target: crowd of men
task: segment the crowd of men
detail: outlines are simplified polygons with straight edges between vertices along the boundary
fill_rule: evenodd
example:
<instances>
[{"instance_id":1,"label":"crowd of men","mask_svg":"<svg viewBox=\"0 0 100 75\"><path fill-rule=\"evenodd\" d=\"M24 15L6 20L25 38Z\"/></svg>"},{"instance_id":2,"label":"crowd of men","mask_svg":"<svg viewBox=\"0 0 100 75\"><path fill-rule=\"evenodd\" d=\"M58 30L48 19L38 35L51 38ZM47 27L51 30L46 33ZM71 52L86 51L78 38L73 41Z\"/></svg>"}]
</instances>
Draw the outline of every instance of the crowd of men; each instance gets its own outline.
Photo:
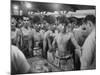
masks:
<instances>
[{"instance_id":1,"label":"crowd of men","mask_svg":"<svg viewBox=\"0 0 100 75\"><path fill-rule=\"evenodd\" d=\"M88 15L79 22L81 22L80 24L82 25L77 25L77 21L78 22L76 18L66 18L63 23L57 22L59 23L51 24L47 23L46 21L42 23L37 24L33 24L29 16L23 16L22 19L16 19L13 15L11 18L11 40L12 48L11 52L12 56L11 63L13 65L12 68L13 71L11 72L18 73L24 73L29 72L29 70L30 68L27 62L26 58L34 57L34 51L36 48L42 50L41 55L44 59L46 59L57 66L58 67L59 67L63 70L80 70L91 69L95 69L96 67L96 29L96 19L94 15ZM25 68L22 70L18 70L18 69L14 71L15 67L16 68L20 68L20 69ZM25 66L24 66L25 61L26 62ZM21 64L23 64L22 67L21 66ZM33 72L31 69L30 71ZM22 62L20 61L24 61L24 62ZM20 58L22 59L19 59ZM18 64L15 64L16 63Z\"/></svg>"}]
</instances>

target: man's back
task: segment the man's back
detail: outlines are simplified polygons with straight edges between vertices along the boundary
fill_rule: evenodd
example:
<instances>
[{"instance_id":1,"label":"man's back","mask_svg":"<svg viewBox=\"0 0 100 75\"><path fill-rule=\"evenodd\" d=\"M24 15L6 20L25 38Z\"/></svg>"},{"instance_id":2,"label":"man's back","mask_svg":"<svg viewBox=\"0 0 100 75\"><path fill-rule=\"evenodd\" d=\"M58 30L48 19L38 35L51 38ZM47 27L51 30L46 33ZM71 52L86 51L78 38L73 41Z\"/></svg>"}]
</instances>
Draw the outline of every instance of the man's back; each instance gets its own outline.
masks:
<instances>
[{"instance_id":1,"label":"man's back","mask_svg":"<svg viewBox=\"0 0 100 75\"><path fill-rule=\"evenodd\" d=\"M27 73L29 71L30 67L30 66L27 61L24 55L17 47L12 45L11 48L11 73L14 74L23 73Z\"/></svg>"}]
</instances>

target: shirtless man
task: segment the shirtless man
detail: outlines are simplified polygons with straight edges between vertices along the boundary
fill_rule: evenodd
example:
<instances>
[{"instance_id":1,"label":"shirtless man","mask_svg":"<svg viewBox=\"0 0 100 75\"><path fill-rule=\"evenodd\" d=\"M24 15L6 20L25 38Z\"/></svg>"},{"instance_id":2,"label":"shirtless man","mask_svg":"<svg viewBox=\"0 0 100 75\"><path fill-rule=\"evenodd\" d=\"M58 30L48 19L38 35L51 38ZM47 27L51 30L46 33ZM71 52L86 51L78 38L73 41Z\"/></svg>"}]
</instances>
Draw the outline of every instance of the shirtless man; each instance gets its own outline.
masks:
<instances>
[{"instance_id":1,"label":"shirtless man","mask_svg":"<svg viewBox=\"0 0 100 75\"><path fill-rule=\"evenodd\" d=\"M59 28L60 32L55 38L52 45L53 47L53 49L59 48L56 50L56 57L63 58L68 58L66 57L71 55L71 50L66 49L68 48L67 45L69 44L69 40L72 42L75 47L77 51L75 52L79 54L80 50L79 52L80 48L80 46L79 46L74 38L73 33L68 31L70 31L70 30L67 25L69 24L64 25L66 24L61 25L63 24L60 24ZM58 63L61 61L56 62ZM71 68L72 70L72 65ZM57 46L57 47L56 48L56 46ZM69 69L68 68L68 70L69 70Z\"/></svg>"},{"instance_id":2,"label":"shirtless man","mask_svg":"<svg viewBox=\"0 0 100 75\"><path fill-rule=\"evenodd\" d=\"M11 43L14 45L18 46L18 40L19 42L18 36L19 30L20 29L16 28L16 24L17 22L15 18L13 16L11 19Z\"/></svg>"},{"instance_id":3,"label":"shirtless man","mask_svg":"<svg viewBox=\"0 0 100 75\"><path fill-rule=\"evenodd\" d=\"M39 30L40 36L40 44L39 45L42 49L43 51L43 43L45 31L42 27L40 31Z\"/></svg>"},{"instance_id":4,"label":"shirtless man","mask_svg":"<svg viewBox=\"0 0 100 75\"><path fill-rule=\"evenodd\" d=\"M47 51L50 50L51 50L52 46L52 42L53 38L52 35L53 33L51 29L51 25L50 27L49 25L48 30L49 31L45 32L43 42L43 57L47 59Z\"/></svg>"},{"instance_id":5,"label":"shirtless man","mask_svg":"<svg viewBox=\"0 0 100 75\"><path fill-rule=\"evenodd\" d=\"M21 34L22 38L22 45L21 49L24 53L25 51L26 56L27 54L27 50L28 52L28 56L32 56L32 43L33 33L31 28L30 27L30 22L28 17L26 16L24 17L23 18L23 27L21 28L22 36Z\"/></svg>"}]
</instances>

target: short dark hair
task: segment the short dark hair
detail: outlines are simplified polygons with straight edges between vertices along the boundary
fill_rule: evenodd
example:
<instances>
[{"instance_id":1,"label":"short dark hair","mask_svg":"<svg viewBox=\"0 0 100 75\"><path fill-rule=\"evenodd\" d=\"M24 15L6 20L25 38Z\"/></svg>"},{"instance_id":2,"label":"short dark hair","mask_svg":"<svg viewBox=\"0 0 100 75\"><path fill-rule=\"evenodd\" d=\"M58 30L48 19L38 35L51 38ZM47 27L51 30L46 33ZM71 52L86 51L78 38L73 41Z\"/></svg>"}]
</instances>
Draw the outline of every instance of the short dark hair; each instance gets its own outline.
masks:
<instances>
[{"instance_id":1,"label":"short dark hair","mask_svg":"<svg viewBox=\"0 0 100 75\"><path fill-rule=\"evenodd\" d=\"M63 23L67 26L69 22L69 19L64 15L58 17L58 21L61 23Z\"/></svg>"},{"instance_id":2,"label":"short dark hair","mask_svg":"<svg viewBox=\"0 0 100 75\"><path fill-rule=\"evenodd\" d=\"M30 17L27 15L23 15L22 18L24 21L24 17L29 18L30 21Z\"/></svg>"},{"instance_id":3,"label":"short dark hair","mask_svg":"<svg viewBox=\"0 0 100 75\"><path fill-rule=\"evenodd\" d=\"M77 24L78 18L74 17L70 17L70 19L69 17L70 23L76 22Z\"/></svg>"},{"instance_id":4,"label":"short dark hair","mask_svg":"<svg viewBox=\"0 0 100 75\"><path fill-rule=\"evenodd\" d=\"M84 22L86 23L88 20L92 22L94 24L96 24L96 19L94 15L87 15L83 21Z\"/></svg>"}]
</instances>

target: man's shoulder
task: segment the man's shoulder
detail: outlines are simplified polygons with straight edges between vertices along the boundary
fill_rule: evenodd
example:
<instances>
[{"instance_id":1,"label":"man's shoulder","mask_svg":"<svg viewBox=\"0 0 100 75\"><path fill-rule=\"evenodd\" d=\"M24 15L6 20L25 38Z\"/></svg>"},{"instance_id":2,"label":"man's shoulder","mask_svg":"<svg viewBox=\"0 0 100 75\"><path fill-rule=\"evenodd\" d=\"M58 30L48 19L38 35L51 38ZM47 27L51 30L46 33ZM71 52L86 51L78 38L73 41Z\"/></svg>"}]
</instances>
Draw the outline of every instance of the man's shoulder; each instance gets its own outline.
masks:
<instances>
[{"instance_id":1,"label":"man's shoulder","mask_svg":"<svg viewBox=\"0 0 100 75\"><path fill-rule=\"evenodd\" d=\"M11 52L13 56L18 56L16 55L20 53L20 50L18 49L19 48L13 45L11 47Z\"/></svg>"},{"instance_id":2,"label":"man's shoulder","mask_svg":"<svg viewBox=\"0 0 100 75\"><path fill-rule=\"evenodd\" d=\"M17 47L13 45L11 46L12 50L18 50L18 47Z\"/></svg>"}]
</instances>

